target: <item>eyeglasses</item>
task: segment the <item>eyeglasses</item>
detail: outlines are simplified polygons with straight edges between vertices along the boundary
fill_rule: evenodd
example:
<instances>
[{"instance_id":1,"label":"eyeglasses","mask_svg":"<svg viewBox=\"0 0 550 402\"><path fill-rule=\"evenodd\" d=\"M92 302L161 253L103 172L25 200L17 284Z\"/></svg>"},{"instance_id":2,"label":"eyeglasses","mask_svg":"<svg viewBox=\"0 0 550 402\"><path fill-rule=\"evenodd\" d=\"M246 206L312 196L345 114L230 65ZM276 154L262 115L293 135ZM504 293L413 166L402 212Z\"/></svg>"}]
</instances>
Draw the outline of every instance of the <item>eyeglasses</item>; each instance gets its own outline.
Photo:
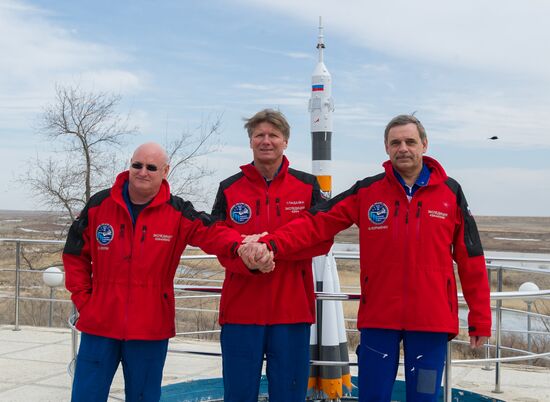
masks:
<instances>
[{"instance_id":1,"label":"eyeglasses","mask_svg":"<svg viewBox=\"0 0 550 402\"><path fill-rule=\"evenodd\" d=\"M150 164L144 164L140 162L134 162L130 165L133 169L140 170L145 166L148 171L155 172L159 169L158 168L156 165Z\"/></svg>"}]
</instances>

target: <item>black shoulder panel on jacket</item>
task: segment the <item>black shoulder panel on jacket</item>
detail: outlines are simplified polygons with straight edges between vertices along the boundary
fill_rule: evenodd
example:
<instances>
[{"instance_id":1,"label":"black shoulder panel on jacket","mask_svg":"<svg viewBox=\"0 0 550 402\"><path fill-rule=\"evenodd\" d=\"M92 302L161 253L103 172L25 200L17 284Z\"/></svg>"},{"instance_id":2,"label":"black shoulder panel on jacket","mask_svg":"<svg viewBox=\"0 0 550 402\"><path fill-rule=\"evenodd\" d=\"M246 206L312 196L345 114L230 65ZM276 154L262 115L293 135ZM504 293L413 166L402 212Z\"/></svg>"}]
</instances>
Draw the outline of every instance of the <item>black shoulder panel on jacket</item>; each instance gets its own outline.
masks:
<instances>
[{"instance_id":1,"label":"black shoulder panel on jacket","mask_svg":"<svg viewBox=\"0 0 550 402\"><path fill-rule=\"evenodd\" d=\"M476 223L468 207L468 204L460 185L457 181L449 177L445 183L456 196L457 203L462 212L464 223L464 240L469 257L482 256L483 254L483 250L479 234Z\"/></svg>"},{"instance_id":2,"label":"black shoulder panel on jacket","mask_svg":"<svg viewBox=\"0 0 550 402\"><path fill-rule=\"evenodd\" d=\"M93 195L88 202L75 221L71 225L64 248L63 253L67 254L80 255L82 249L84 244L83 234L88 225L88 213L89 209L99 206L110 194L111 189L105 189Z\"/></svg>"},{"instance_id":3,"label":"black shoulder panel on jacket","mask_svg":"<svg viewBox=\"0 0 550 402\"><path fill-rule=\"evenodd\" d=\"M244 173L241 171L227 178L220 182L220 188L224 190L228 188L230 186L235 182L244 176Z\"/></svg>"},{"instance_id":4,"label":"black shoulder panel on jacket","mask_svg":"<svg viewBox=\"0 0 550 402\"><path fill-rule=\"evenodd\" d=\"M214 203L211 214L212 219L216 221L225 221L226 217L227 202L224 193L225 190L238 180L244 176L242 171L235 174L222 181L219 186L218 191Z\"/></svg>"},{"instance_id":5,"label":"black shoulder panel on jacket","mask_svg":"<svg viewBox=\"0 0 550 402\"><path fill-rule=\"evenodd\" d=\"M298 170L292 168L288 168L288 173L295 177L299 180L307 184L315 185L313 184L317 182L317 180L316 176L309 173Z\"/></svg>"},{"instance_id":6,"label":"black shoulder panel on jacket","mask_svg":"<svg viewBox=\"0 0 550 402\"><path fill-rule=\"evenodd\" d=\"M374 176L368 177L356 182L352 187L345 191L339 194L333 198L310 209L309 212L314 215L318 212L326 212L332 208L336 204L350 196L357 194L360 189L368 187L374 183L381 180L385 177L385 173L381 173Z\"/></svg>"},{"instance_id":7,"label":"black shoulder panel on jacket","mask_svg":"<svg viewBox=\"0 0 550 402\"><path fill-rule=\"evenodd\" d=\"M210 215L203 211L198 211L195 209L190 201L185 201L180 197L176 196L172 195L170 197L169 204L175 209L179 212L187 219L191 221L198 219L202 221L203 225L208 226L212 225L215 222Z\"/></svg>"}]
</instances>

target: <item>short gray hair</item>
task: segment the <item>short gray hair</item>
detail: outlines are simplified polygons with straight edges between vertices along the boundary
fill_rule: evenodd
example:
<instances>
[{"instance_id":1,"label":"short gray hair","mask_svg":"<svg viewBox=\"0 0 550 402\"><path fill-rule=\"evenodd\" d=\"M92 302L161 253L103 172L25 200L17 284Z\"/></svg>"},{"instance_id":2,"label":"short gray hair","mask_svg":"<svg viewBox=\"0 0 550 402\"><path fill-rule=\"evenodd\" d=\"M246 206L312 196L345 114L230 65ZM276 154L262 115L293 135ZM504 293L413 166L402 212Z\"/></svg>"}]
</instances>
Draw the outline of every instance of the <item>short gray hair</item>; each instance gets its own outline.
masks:
<instances>
[{"instance_id":1,"label":"short gray hair","mask_svg":"<svg viewBox=\"0 0 550 402\"><path fill-rule=\"evenodd\" d=\"M416 125L420 138L423 143L427 140L427 137L425 129L421 122L413 115L409 115L403 114L404 115L399 115L393 118L387 125L385 129L384 136L384 143L387 143L388 138L388 134L391 128L398 126L406 125L411 123Z\"/></svg>"}]
</instances>

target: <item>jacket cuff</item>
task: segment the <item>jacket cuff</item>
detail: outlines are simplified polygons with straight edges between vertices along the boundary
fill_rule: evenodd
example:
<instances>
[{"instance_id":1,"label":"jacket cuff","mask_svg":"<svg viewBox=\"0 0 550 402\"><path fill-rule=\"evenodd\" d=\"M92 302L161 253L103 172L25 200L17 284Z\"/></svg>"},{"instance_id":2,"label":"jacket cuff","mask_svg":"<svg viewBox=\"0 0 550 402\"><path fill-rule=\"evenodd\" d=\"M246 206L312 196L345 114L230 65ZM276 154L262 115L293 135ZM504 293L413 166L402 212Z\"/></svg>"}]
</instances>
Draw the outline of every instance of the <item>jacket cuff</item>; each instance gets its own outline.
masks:
<instances>
[{"instance_id":1,"label":"jacket cuff","mask_svg":"<svg viewBox=\"0 0 550 402\"><path fill-rule=\"evenodd\" d=\"M469 325L468 330L469 336L480 336L491 337L492 334L491 329L491 325L489 324L478 324L474 325Z\"/></svg>"},{"instance_id":2,"label":"jacket cuff","mask_svg":"<svg viewBox=\"0 0 550 402\"><path fill-rule=\"evenodd\" d=\"M238 254L238 249L242 244L242 242L235 242L231 245L230 252L231 256L234 257L240 258Z\"/></svg>"},{"instance_id":3,"label":"jacket cuff","mask_svg":"<svg viewBox=\"0 0 550 402\"><path fill-rule=\"evenodd\" d=\"M276 255L278 251L278 249L275 241L270 235L266 235L259 239L258 242L261 243L265 244L269 251L271 251Z\"/></svg>"},{"instance_id":4,"label":"jacket cuff","mask_svg":"<svg viewBox=\"0 0 550 402\"><path fill-rule=\"evenodd\" d=\"M89 293L85 292L80 292L82 293L74 294L71 297L71 298L78 312L80 312L83 307L87 304L91 296Z\"/></svg>"}]
</instances>

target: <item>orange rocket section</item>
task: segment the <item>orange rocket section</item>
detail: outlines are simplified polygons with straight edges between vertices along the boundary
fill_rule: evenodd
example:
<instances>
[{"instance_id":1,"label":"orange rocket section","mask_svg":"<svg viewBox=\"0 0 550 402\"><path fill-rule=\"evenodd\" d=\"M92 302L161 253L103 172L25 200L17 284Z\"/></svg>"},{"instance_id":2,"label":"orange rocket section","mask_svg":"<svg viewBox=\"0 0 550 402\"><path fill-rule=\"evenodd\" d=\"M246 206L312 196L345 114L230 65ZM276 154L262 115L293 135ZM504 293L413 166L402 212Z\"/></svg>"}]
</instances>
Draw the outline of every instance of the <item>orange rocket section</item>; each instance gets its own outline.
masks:
<instances>
[{"instance_id":1,"label":"orange rocket section","mask_svg":"<svg viewBox=\"0 0 550 402\"><path fill-rule=\"evenodd\" d=\"M321 190L324 195L328 193L328 198L330 198L332 190L332 176L328 175L323 175L319 176L316 176Z\"/></svg>"}]
</instances>

